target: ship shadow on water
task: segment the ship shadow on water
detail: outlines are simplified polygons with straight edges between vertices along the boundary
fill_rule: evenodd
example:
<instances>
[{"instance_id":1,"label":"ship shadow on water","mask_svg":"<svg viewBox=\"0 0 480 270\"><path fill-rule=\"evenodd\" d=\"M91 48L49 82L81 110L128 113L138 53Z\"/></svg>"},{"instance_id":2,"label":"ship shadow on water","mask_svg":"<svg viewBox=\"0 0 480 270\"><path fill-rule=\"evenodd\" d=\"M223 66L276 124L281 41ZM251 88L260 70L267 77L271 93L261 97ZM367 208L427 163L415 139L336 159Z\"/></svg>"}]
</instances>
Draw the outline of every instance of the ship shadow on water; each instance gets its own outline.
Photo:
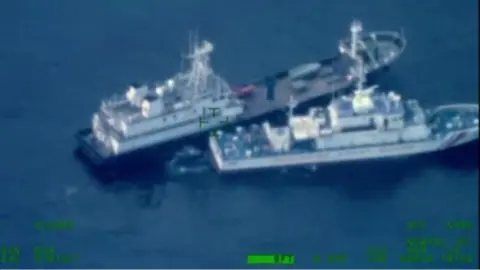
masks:
<instances>
[{"instance_id":1,"label":"ship shadow on water","mask_svg":"<svg viewBox=\"0 0 480 270\"><path fill-rule=\"evenodd\" d=\"M203 151L207 151L206 140L207 142L207 134L203 133L173 141L166 147L161 147L154 151L158 152L154 154L143 155L133 158L137 159L131 164L123 166L114 166L113 169L97 168L76 149L74 155L92 177L96 178L100 182L106 184L112 183L120 181L135 182L141 181L142 176L155 175L160 179L164 178L165 170L164 164L170 160L184 145L192 145ZM282 123L286 121L286 107L285 110L277 110L262 116L253 118L240 125L242 126L265 121L276 123ZM324 106L328 104L332 96L328 95L316 98L299 105L295 110L305 112L312 106ZM381 75L387 72L389 68L384 68L369 75L368 78L369 83L377 82ZM224 130L232 132L236 125L227 125ZM348 88L340 92L347 92L352 89Z\"/></svg>"},{"instance_id":2,"label":"ship shadow on water","mask_svg":"<svg viewBox=\"0 0 480 270\"><path fill-rule=\"evenodd\" d=\"M102 183L107 185L117 182L144 182L151 178L164 179L166 171L164 164L172 159L175 155L185 145L192 145L200 149L206 149L205 143L206 139L202 136L197 135L197 136L190 137L171 142L167 145L158 147L147 151L133 157L127 157L127 159L108 166L97 166L93 164L81 154L78 150L74 151L74 157L91 177Z\"/></svg>"},{"instance_id":3,"label":"ship shadow on water","mask_svg":"<svg viewBox=\"0 0 480 270\"><path fill-rule=\"evenodd\" d=\"M133 200L133 204L137 207L143 209L156 209L161 207L165 197L166 187L167 182L162 178L159 171L150 171L147 173L138 174L133 178L125 178L125 177L114 179L110 178L106 180L95 174L93 184L100 190L106 193L110 193L119 196L125 195Z\"/></svg>"},{"instance_id":4,"label":"ship shadow on water","mask_svg":"<svg viewBox=\"0 0 480 270\"><path fill-rule=\"evenodd\" d=\"M339 164L319 165L314 169L311 167L301 167L236 174L222 176L224 182L233 185L247 185L262 188L282 188L289 187L293 189L300 188L315 188L322 187L342 193L353 199L362 199L384 197L389 197L403 181L413 175L418 174L422 167L422 163L427 163L423 160L419 160L406 159L402 160L353 162Z\"/></svg>"},{"instance_id":5,"label":"ship shadow on water","mask_svg":"<svg viewBox=\"0 0 480 270\"><path fill-rule=\"evenodd\" d=\"M84 170L91 180L90 182L100 191L113 194L120 196L125 195L129 197L133 197L134 203L137 207L144 209L155 209L160 207L163 201L166 187L165 172L162 166L158 165L164 161L160 159L144 165L144 167L140 166L120 168L116 170L111 170L97 169L88 164L81 163Z\"/></svg>"},{"instance_id":6,"label":"ship shadow on water","mask_svg":"<svg viewBox=\"0 0 480 270\"><path fill-rule=\"evenodd\" d=\"M456 170L469 171L478 171L479 165L479 144L477 140L470 143L448 150L444 152L441 152L436 155L436 160L438 164L450 169Z\"/></svg>"},{"instance_id":7,"label":"ship shadow on water","mask_svg":"<svg viewBox=\"0 0 480 270\"><path fill-rule=\"evenodd\" d=\"M201 187L201 189L209 189L213 186L222 186L231 188L242 187L250 187L256 189L269 190L290 188L294 189L315 188L327 188L354 200L390 199L402 184L409 179L415 179L424 171L432 168L473 172L478 171L478 141L466 145L438 153L403 158L321 165L314 167L296 167L285 169L275 169L217 175L212 169L204 172L172 176L163 165L168 161L165 161L154 168L140 172L136 169L135 174L102 175L90 170L89 174L93 179L94 184L99 189L107 193L112 193L119 196L126 195L134 200L136 207L143 209L157 209L161 207L166 194L166 187L169 182L180 181L192 187Z\"/></svg>"}]
</instances>

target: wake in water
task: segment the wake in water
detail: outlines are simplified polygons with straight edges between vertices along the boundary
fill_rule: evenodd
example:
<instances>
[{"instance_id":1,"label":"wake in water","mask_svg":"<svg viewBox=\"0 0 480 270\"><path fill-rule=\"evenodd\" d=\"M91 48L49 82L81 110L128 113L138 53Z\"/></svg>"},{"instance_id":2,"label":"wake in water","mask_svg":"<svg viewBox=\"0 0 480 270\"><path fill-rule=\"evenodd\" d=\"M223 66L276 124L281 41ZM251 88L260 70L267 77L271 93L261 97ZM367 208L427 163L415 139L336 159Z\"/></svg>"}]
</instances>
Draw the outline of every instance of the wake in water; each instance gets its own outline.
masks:
<instances>
[{"instance_id":1,"label":"wake in water","mask_svg":"<svg viewBox=\"0 0 480 270\"><path fill-rule=\"evenodd\" d=\"M214 168L211 162L211 159L208 151L202 150L192 146L185 146L183 149L175 153L173 158L166 164L169 172L174 175L181 175L195 173L214 172ZM313 165L307 166L300 166L305 169L311 172L315 172L317 170L317 166ZM286 174L291 173L291 169L284 168L279 170L272 170L281 174Z\"/></svg>"},{"instance_id":2,"label":"wake in water","mask_svg":"<svg viewBox=\"0 0 480 270\"><path fill-rule=\"evenodd\" d=\"M199 149L192 146L185 146L183 149L175 153L173 158L167 163L167 168L170 173L176 175L181 175L195 173L199 173L210 172L214 170L210 161L208 152Z\"/></svg>"}]
</instances>

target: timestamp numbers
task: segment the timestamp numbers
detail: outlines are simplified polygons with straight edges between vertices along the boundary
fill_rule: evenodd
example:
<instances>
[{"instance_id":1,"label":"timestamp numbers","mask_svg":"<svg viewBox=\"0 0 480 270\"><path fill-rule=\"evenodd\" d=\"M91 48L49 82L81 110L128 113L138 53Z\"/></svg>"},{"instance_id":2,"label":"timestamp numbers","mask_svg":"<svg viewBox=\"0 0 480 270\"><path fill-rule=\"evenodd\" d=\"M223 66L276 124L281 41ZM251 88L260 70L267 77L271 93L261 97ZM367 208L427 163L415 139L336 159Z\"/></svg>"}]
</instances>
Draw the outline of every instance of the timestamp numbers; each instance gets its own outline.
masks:
<instances>
[{"instance_id":1,"label":"timestamp numbers","mask_svg":"<svg viewBox=\"0 0 480 270\"><path fill-rule=\"evenodd\" d=\"M11 246L0 246L0 264L16 264L20 262L20 258L21 256L19 247Z\"/></svg>"},{"instance_id":2,"label":"timestamp numbers","mask_svg":"<svg viewBox=\"0 0 480 270\"><path fill-rule=\"evenodd\" d=\"M447 222L447 227L448 229L465 230L469 230L473 228L473 226L472 222L464 221L454 221L450 222Z\"/></svg>"},{"instance_id":3,"label":"timestamp numbers","mask_svg":"<svg viewBox=\"0 0 480 270\"><path fill-rule=\"evenodd\" d=\"M443 254L441 258L443 262L450 263L472 263L473 261L473 257L469 255L452 253Z\"/></svg>"},{"instance_id":4,"label":"timestamp numbers","mask_svg":"<svg viewBox=\"0 0 480 270\"><path fill-rule=\"evenodd\" d=\"M65 230L69 230L73 229L75 225L73 221L38 221L34 223L34 227L36 230L43 231L54 231Z\"/></svg>"},{"instance_id":5,"label":"timestamp numbers","mask_svg":"<svg viewBox=\"0 0 480 270\"><path fill-rule=\"evenodd\" d=\"M78 257L74 255L70 255L60 254L56 253L54 248L52 247L35 247L34 252L34 258L36 263L70 263L74 261L78 260Z\"/></svg>"}]
</instances>

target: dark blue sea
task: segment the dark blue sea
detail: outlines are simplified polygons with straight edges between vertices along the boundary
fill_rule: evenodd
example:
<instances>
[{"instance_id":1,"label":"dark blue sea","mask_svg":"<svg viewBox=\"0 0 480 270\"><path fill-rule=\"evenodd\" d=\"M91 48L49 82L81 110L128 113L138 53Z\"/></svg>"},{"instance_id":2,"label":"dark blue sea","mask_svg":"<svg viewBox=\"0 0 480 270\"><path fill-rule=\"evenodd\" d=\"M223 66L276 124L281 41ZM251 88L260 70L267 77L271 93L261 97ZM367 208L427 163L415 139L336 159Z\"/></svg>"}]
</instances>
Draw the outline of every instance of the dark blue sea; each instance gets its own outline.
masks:
<instances>
[{"instance_id":1,"label":"dark blue sea","mask_svg":"<svg viewBox=\"0 0 480 270\"><path fill-rule=\"evenodd\" d=\"M447 155L380 164L348 165L336 169L324 167L315 172L271 172L224 177L208 172L179 176L164 172L141 174L107 184L91 174L73 154L75 146L73 135L79 128L90 126L91 117L103 98L122 91L130 82L159 80L175 74L180 69L180 55L188 50L188 32L194 29L217 46L212 59L214 68L233 84L255 80L284 68L334 55L339 39L346 35L350 21L358 17L369 30L404 30L409 42L405 53L378 82L383 88L396 90L406 97L419 99L425 105L478 101L478 2L443 0L429 1L407 0L300 0L223 1L215 0L140 1L106 0L97 1L31 0L0 1L0 268L241 268L264 267L277 268L478 268L478 159L475 149L462 149ZM289 254L295 256L295 264L287 266L247 266L248 254ZM431 263L404 262L401 256L409 254L408 239L412 255L421 251ZM53 249L57 257L45 255Z\"/></svg>"}]
</instances>

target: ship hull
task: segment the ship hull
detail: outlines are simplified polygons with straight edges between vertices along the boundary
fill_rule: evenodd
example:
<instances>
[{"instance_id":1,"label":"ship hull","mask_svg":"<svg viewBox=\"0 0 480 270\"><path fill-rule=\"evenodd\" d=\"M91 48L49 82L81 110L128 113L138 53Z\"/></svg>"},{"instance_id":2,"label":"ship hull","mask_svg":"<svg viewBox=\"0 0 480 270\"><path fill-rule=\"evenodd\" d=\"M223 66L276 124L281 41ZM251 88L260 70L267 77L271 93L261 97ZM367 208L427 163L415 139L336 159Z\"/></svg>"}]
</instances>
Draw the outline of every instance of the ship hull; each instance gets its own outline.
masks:
<instances>
[{"instance_id":1,"label":"ship hull","mask_svg":"<svg viewBox=\"0 0 480 270\"><path fill-rule=\"evenodd\" d=\"M437 153L438 152L448 150L478 141L478 128L470 131L454 133L449 140L432 140L421 142L399 144L356 148L332 151L321 151L298 154L272 156L253 158L238 160L222 160L220 153L220 149L215 139L209 138L209 144L212 155L212 160L216 170L220 173L230 173L246 171L271 169L291 167L307 166L338 163L392 159Z\"/></svg>"},{"instance_id":2,"label":"ship hull","mask_svg":"<svg viewBox=\"0 0 480 270\"><path fill-rule=\"evenodd\" d=\"M332 93L349 90L354 82L348 76L352 60L343 53L336 56L318 61L322 68L314 78L305 79L306 87L300 91L292 90L292 78L288 78L289 70L282 71L251 84L255 86L253 93L243 98L245 105L245 112L227 124L237 124L254 121L286 108L291 96L294 96L299 105L304 105L317 101L323 97L329 97ZM92 130L87 128L78 131L75 136L78 143L75 153L96 169L118 169L128 166L133 168L139 164L143 167L147 164L153 163L163 156L162 152L166 145L172 146L177 141L186 139L192 136L197 136L220 126L212 124L209 128L198 128L194 135L186 134L164 140L159 132L157 143L152 143L147 147L139 147L135 150L113 156L106 155L91 141ZM399 57L405 48L406 42L403 36L393 32L377 32L377 39L383 35L385 39L384 44L390 44L393 49L380 54L375 62L365 63L368 78L372 80L389 68L392 63ZM334 70L326 76L322 76L322 70Z\"/></svg>"},{"instance_id":3,"label":"ship hull","mask_svg":"<svg viewBox=\"0 0 480 270\"><path fill-rule=\"evenodd\" d=\"M166 144L174 144L180 140L188 139L188 137L180 138L172 138L169 140L163 140L148 147L121 154L116 156L106 157L100 153L97 148L87 138L92 136L92 128L85 128L78 131L75 135L77 146L74 153L88 164L99 170L112 170L120 168L123 166L136 166L139 160L142 160L141 166L147 163L152 163L152 160L158 160L159 154L157 153L160 149L165 148ZM255 99L255 97L249 97L245 100L247 105L257 103L255 106L256 110L250 109L248 116L244 115L228 124L237 124L254 121L273 113L277 112L286 107L286 100L284 106L277 104L263 103L263 105L257 105L262 103ZM299 101L299 106L304 106L310 103L317 101L332 91L326 93L305 97ZM198 129L198 134L188 135L189 137L201 135L218 127L218 125L212 125L208 128ZM385 69L376 70L369 74L372 79L381 74ZM347 90L351 85L346 83L343 87L335 90L336 91ZM275 91L281 91L280 88Z\"/></svg>"},{"instance_id":4,"label":"ship hull","mask_svg":"<svg viewBox=\"0 0 480 270\"><path fill-rule=\"evenodd\" d=\"M193 134L189 136L172 140L167 143L163 142L154 144L144 148L117 155L105 156L99 153L98 148L90 142L84 138L91 135L93 130L89 128L78 131L76 135L76 140L78 145L74 152L75 156L87 166L89 170L97 176L103 178L103 180L111 180L110 177L120 178L120 176L126 176L147 170L154 169L161 169L165 160L169 159L182 144L188 140L193 142L200 141L199 134Z\"/></svg>"}]
</instances>

